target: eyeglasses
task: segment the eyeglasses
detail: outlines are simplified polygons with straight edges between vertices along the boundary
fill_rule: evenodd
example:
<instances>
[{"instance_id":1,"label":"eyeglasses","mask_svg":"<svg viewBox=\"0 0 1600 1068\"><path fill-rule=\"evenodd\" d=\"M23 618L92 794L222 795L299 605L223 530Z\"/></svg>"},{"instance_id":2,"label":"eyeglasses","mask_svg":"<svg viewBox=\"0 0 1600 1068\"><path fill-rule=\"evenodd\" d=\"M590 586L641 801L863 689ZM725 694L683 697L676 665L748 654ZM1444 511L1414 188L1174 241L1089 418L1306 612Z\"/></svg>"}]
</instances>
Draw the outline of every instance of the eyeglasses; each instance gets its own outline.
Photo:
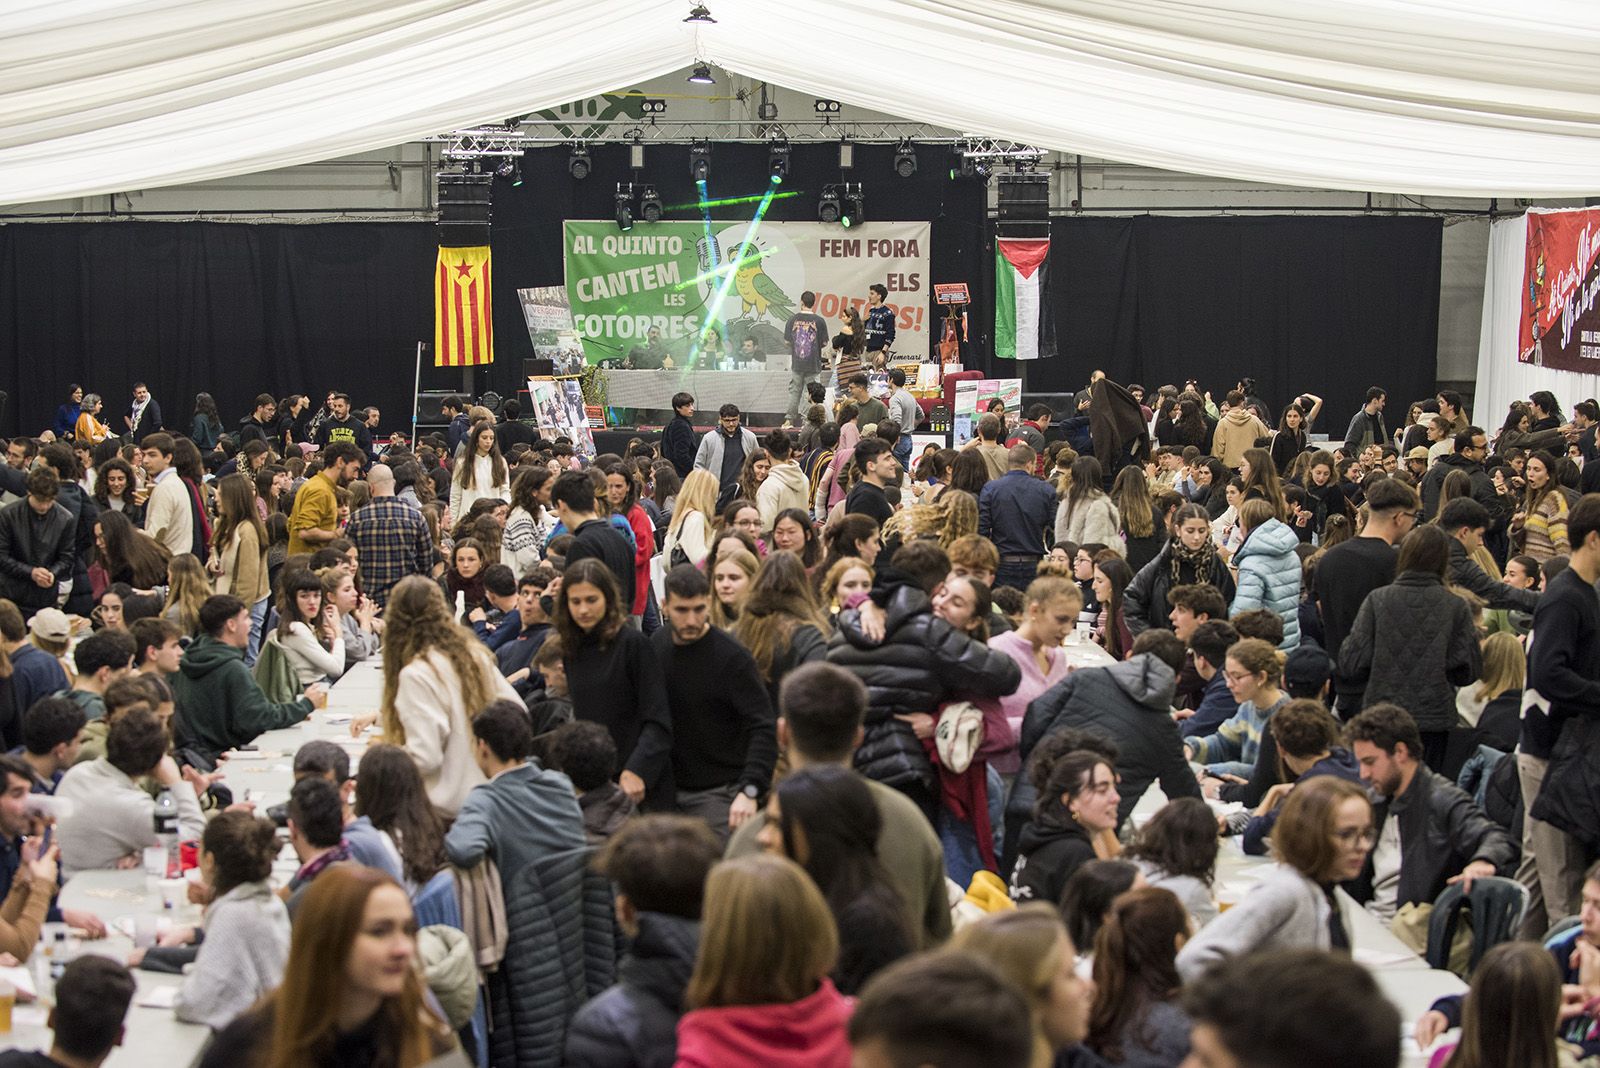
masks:
<instances>
[{"instance_id":1,"label":"eyeglasses","mask_svg":"<svg viewBox=\"0 0 1600 1068\"><path fill-rule=\"evenodd\" d=\"M1367 848L1374 846L1379 836L1375 828L1369 826L1364 828L1347 828L1336 831L1334 837L1342 846L1347 848L1358 844Z\"/></svg>"}]
</instances>

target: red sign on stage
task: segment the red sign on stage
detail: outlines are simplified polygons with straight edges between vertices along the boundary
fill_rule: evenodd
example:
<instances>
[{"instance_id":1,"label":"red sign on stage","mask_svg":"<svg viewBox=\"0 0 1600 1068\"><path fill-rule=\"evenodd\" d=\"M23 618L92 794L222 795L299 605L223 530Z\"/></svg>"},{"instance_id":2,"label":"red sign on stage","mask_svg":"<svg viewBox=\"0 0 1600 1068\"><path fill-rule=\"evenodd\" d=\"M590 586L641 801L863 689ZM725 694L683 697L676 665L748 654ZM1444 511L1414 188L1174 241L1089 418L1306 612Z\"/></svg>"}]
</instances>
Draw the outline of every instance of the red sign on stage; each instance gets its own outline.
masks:
<instances>
[{"instance_id":1,"label":"red sign on stage","mask_svg":"<svg viewBox=\"0 0 1600 1068\"><path fill-rule=\"evenodd\" d=\"M1600 209L1529 211L1518 360L1561 370L1600 374Z\"/></svg>"}]
</instances>

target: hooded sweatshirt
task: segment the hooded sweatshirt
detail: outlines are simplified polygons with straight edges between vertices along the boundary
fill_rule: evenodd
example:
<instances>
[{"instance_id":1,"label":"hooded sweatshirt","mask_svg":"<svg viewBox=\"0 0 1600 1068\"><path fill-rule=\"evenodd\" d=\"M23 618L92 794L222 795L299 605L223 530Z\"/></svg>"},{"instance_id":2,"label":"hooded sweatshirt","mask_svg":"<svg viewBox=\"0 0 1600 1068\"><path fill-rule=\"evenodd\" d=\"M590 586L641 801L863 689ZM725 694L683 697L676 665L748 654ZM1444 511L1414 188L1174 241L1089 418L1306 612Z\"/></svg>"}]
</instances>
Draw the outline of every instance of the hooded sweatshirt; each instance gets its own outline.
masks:
<instances>
[{"instance_id":1,"label":"hooded sweatshirt","mask_svg":"<svg viewBox=\"0 0 1600 1068\"><path fill-rule=\"evenodd\" d=\"M1059 902L1067 881L1076 870L1097 855L1086 831L1080 824L1057 817L1033 820L1024 826L1019 842L1019 855L1012 873L1009 890L1011 898L1018 903L1043 902L1052 906Z\"/></svg>"},{"instance_id":2,"label":"hooded sweatshirt","mask_svg":"<svg viewBox=\"0 0 1600 1068\"><path fill-rule=\"evenodd\" d=\"M1241 407L1231 409L1223 415L1216 428L1211 451L1228 469L1237 469L1240 465L1245 451L1254 447L1257 440L1270 437L1270 431L1247 407Z\"/></svg>"},{"instance_id":3,"label":"hooded sweatshirt","mask_svg":"<svg viewBox=\"0 0 1600 1068\"><path fill-rule=\"evenodd\" d=\"M676 1026L682 1014L683 994L693 970L699 939L699 922L653 911L638 913L638 932L618 968L618 982L579 1009L568 1029L564 1063L570 1068L616 1068L621 1065L642 1068L669 1068L677 1057Z\"/></svg>"},{"instance_id":4,"label":"hooded sweatshirt","mask_svg":"<svg viewBox=\"0 0 1600 1068\"><path fill-rule=\"evenodd\" d=\"M179 671L170 677L176 705L175 735L180 747L189 747L213 760L220 753L252 742L262 733L291 726L306 718L312 710L311 702L303 696L282 704L269 701L244 663L244 651L209 636L202 636L184 653Z\"/></svg>"},{"instance_id":5,"label":"hooded sweatshirt","mask_svg":"<svg viewBox=\"0 0 1600 1068\"><path fill-rule=\"evenodd\" d=\"M799 464L791 460L772 464L767 477L757 489L756 502L761 518L761 528L764 533L771 531L780 512L793 508L803 511L807 510L810 487L809 480Z\"/></svg>"},{"instance_id":6,"label":"hooded sweatshirt","mask_svg":"<svg viewBox=\"0 0 1600 1068\"><path fill-rule=\"evenodd\" d=\"M1151 783L1157 780L1168 799L1202 796L1199 785L1185 758L1178 727L1170 715L1176 680L1171 668L1151 653L1139 653L1120 663L1074 671L1030 703L1023 721L1020 752L1025 766L1034 748L1049 734L1068 727L1102 734L1118 746L1116 769L1121 779L1119 821L1125 820ZM1035 793L1026 775L1018 778L1007 805L1008 815L1031 812Z\"/></svg>"},{"instance_id":7,"label":"hooded sweatshirt","mask_svg":"<svg viewBox=\"0 0 1600 1068\"><path fill-rule=\"evenodd\" d=\"M840 994L829 979L823 979L816 992L792 1003L736 1006L700 1009L687 1013L678 1024L677 1068L733 1068L737 1066L760 1066L764 1068L849 1068L852 1056L846 1028L853 1008L853 1000Z\"/></svg>"}]
</instances>

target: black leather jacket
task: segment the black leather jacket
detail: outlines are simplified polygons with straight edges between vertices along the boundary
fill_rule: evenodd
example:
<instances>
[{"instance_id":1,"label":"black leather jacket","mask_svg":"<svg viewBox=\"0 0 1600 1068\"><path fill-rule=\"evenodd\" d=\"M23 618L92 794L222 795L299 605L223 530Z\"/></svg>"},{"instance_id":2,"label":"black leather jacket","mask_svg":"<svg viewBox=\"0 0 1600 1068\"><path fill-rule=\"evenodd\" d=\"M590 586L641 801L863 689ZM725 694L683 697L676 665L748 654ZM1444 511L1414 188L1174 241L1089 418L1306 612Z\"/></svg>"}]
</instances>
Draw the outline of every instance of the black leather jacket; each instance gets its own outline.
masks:
<instances>
[{"instance_id":1,"label":"black leather jacket","mask_svg":"<svg viewBox=\"0 0 1600 1068\"><path fill-rule=\"evenodd\" d=\"M1374 823L1380 834L1387 818L1399 819L1401 859L1397 904L1432 903L1445 888L1447 879L1461 872L1468 862L1481 859L1494 864L1499 875L1511 875L1519 852L1505 831L1493 822L1462 789L1423 766L1418 770L1409 790L1396 798L1380 800L1374 805ZM1363 904L1372 899L1373 859L1370 855L1364 872L1350 892Z\"/></svg>"},{"instance_id":2,"label":"black leather jacket","mask_svg":"<svg viewBox=\"0 0 1600 1068\"><path fill-rule=\"evenodd\" d=\"M864 742L856 752L855 767L861 774L901 790L916 782L931 793L935 790L934 774L921 742L897 715L915 713L937 715L940 705L955 698L1007 696L1020 684L1020 668L1009 656L991 650L932 614L929 596L913 584L897 584L886 587L885 639L880 643L870 642L859 630L859 610L851 609L841 613L826 659L855 673L869 690Z\"/></svg>"},{"instance_id":3,"label":"black leather jacket","mask_svg":"<svg viewBox=\"0 0 1600 1068\"><path fill-rule=\"evenodd\" d=\"M0 508L0 593L24 609L25 616L42 607L53 607L57 602L59 582L72 578L76 557L74 544L76 525L74 514L59 504L54 504L42 524L35 523L31 505L26 498ZM43 567L51 571L58 583L40 588L31 578L34 567Z\"/></svg>"}]
</instances>

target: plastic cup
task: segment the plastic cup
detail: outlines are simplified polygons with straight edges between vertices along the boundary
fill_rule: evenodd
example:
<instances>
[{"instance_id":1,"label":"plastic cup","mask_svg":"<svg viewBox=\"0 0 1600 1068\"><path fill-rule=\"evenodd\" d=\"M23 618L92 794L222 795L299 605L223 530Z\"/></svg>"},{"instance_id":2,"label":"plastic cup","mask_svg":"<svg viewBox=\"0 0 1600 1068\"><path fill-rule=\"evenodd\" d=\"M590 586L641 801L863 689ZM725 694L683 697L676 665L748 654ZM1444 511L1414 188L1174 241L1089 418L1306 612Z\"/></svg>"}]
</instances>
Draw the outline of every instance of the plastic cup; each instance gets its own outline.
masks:
<instances>
[{"instance_id":1,"label":"plastic cup","mask_svg":"<svg viewBox=\"0 0 1600 1068\"><path fill-rule=\"evenodd\" d=\"M134 947L139 948L150 948L155 946L159 930L158 917L150 915L140 915L135 917L134 924Z\"/></svg>"},{"instance_id":2,"label":"plastic cup","mask_svg":"<svg viewBox=\"0 0 1600 1068\"><path fill-rule=\"evenodd\" d=\"M13 1010L15 1005L17 992L15 986L11 981L0 979L0 1033L10 1033L13 1028Z\"/></svg>"},{"instance_id":3,"label":"plastic cup","mask_svg":"<svg viewBox=\"0 0 1600 1068\"><path fill-rule=\"evenodd\" d=\"M160 889L163 907L167 910L174 910L182 907L188 903L187 889L189 881L185 878L161 880Z\"/></svg>"}]
</instances>

